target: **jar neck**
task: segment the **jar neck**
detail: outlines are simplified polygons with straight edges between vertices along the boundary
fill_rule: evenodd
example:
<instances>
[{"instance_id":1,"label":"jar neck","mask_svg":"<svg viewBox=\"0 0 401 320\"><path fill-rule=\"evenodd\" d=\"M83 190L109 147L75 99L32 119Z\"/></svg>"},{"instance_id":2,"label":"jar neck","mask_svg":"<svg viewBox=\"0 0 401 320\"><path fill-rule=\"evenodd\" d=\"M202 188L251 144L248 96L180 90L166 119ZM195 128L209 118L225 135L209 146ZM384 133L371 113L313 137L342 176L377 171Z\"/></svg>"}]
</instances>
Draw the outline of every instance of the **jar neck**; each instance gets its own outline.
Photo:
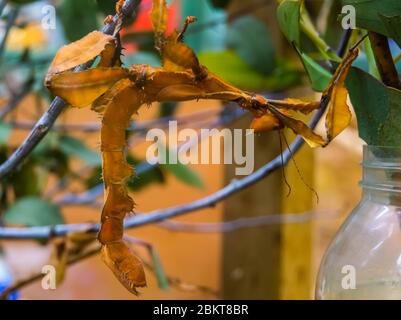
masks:
<instances>
[{"instance_id":1,"label":"jar neck","mask_svg":"<svg viewBox=\"0 0 401 320\"><path fill-rule=\"evenodd\" d=\"M363 153L363 160L362 164L363 170L363 178L360 184L363 190L363 200L381 203L389 205L401 206L401 148L384 147L374 146L364 146Z\"/></svg>"}]
</instances>

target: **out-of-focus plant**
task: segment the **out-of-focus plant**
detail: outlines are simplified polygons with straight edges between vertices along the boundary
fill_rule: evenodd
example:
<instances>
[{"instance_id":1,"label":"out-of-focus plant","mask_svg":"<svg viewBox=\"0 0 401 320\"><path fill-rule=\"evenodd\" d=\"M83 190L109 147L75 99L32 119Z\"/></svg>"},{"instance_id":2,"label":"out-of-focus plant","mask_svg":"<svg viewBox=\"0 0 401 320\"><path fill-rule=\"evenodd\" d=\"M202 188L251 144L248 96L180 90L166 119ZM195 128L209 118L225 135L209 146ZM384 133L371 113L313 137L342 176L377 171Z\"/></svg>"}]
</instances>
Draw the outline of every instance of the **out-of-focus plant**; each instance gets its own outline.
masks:
<instances>
[{"instance_id":1,"label":"out-of-focus plant","mask_svg":"<svg viewBox=\"0 0 401 320\"><path fill-rule=\"evenodd\" d=\"M246 10L234 11L235 1L210 0L196 3L197 10L216 13L216 20L209 21L203 16L198 26L188 30L188 41L195 44L200 63L231 84L251 91L269 91L284 90L300 84L310 83L313 90L324 93L320 108L329 107L326 119L327 141L310 131L282 109L299 109L308 105L308 112L315 108L298 100L266 103L269 114L257 114L253 128L262 130L289 127L312 145L323 145L340 133L349 123L351 115L347 102L348 92L358 119L359 134L368 144L392 146L399 146L401 140L399 123L401 115L400 82L398 72L400 65L399 51L401 23L401 3L397 0L380 1L342 0L324 1L278 0L277 21L300 63L295 62L292 55L280 56L268 26L252 14L273 1L251 1ZM0 51L1 91L5 103L0 112L0 159L3 163L16 149L8 141L13 128L11 122L22 99L30 92L39 101L49 101L52 97L42 84L48 66L60 45L79 39L100 26L108 14L114 10L114 2L105 0L90 1L67 0L55 2L59 28L53 32L40 31L38 18L32 19L28 13L48 2L23 0L13 0L2 12L4 31L4 52ZM48 178L54 175L58 180L79 179L85 187L90 188L100 184L100 156L72 134L65 132L50 132L18 169L0 181L0 206L2 222L11 225L37 226L59 224L63 219L60 208L44 197ZM161 65L153 44L153 32L149 30L138 31L128 27L135 22L133 18L125 21L126 30L120 34L124 46L128 48L122 60L124 65L141 64ZM127 187L133 191L154 183L164 183L167 171L190 185L201 187L203 182L186 166L169 165L153 166L137 179L128 180ZM339 42L338 31L344 27L343 21L354 17L341 12L345 4L355 9L357 30L341 41L342 46L336 51L331 47ZM177 103L162 102L159 113L162 117L175 116ZM219 41L214 42L198 35L205 29L220 27ZM86 167L84 175L72 171L71 162L78 158ZM127 160L130 165L142 164L136 155L130 154ZM182 0L187 14L195 3L191 0ZM358 59L358 49L351 46L365 35ZM150 9L151 1L142 1L142 14ZM238 100L242 93L236 91L237 99L218 96L224 100ZM38 115L44 111L39 103ZM171 9L177 4L173 0ZM165 28L173 28L177 23ZM127 137L133 134L127 131ZM29 209L30 215L24 214Z\"/></svg>"}]
</instances>

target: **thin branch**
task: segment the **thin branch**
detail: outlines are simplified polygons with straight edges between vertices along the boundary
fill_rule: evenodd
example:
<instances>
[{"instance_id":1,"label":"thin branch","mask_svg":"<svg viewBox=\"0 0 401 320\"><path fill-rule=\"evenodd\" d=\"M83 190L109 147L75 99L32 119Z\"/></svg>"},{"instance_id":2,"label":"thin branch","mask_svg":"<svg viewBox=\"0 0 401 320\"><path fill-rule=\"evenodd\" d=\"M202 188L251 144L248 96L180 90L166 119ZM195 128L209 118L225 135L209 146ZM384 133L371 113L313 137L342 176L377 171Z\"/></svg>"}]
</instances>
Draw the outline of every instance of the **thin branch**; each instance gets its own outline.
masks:
<instances>
[{"instance_id":1,"label":"thin branch","mask_svg":"<svg viewBox=\"0 0 401 320\"><path fill-rule=\"evenodd\" d=\"M20 289L30 284L40 280L43 278L44 274L40 272L18 281L1 292L0 296L0 300L6 300L11 293ZM95 255L99 253L100 249L99 248L95 248L86 252L81 255L72 258L68 260L67 265L72 265L85 259Z\"/></svg>"},{"instance_id":2,"label":"thin branch","mask_svg":"<svg viewBox=\"0 0 401 320\"><path fill-rule=\"evenodd\" d=\"M11 29L13 27L19 13L19 8L17 7L12 7L8 15L8 19L5 28L5 30L3 38L1 41L0 46L0 61L2 60L4 52L6 45L7 40Z\"/></svg>"},{"instance_id":3,"label":"thin branch","mask_svg":"<svg viewBox=\"0 0 401 320\"><path fill-rule=\"evenodd\" d=\"M152 223L158 222L201 209L212 207L221 201L258 182L266 177L277 169L288 163L293 153L294 154L304 145L304 141L301 137L297 137L290 147L291 151L288 149L264 166L250 175L240 180L234 180L222 189L208 196L191 203L165 209L156 210L150 213L127 218L125 222L125 228L133 228ZM99 223L88 223L84 224L58 225L51 227L47 226L43 227L17 228L8 228L0 227L0 238L9 239L46 239L52 236L60 236L71 232L82 231L88 231L97 232L99 229ZM314 116L310 124L310 128L315 128L322 117L327 106L322 106Z\"/></svg>"},{"instance_id":4,"label":"thin branch","mask_svg":"<svg viewBox=\"0 0 401 320\"><path fill-rule=\"evenodd\" d=\"M57 96L51 104L47 112L44 113L26 139L8 159L4 163L0 165L0 178L2 178L14 170L32 151L36 146L46 135L58 117L66 107L66 102ZM122 9L122 15L123 19L127 19L133 15L141 0L126 0ZM106 25L102 28L102 32L106 34L113 34L117 25L119 19L118 15L115 15L112 23ZM80 71L89 68L93 62L91 61L74 69Z\"/></svg>"},{"instance_id":5,"label":"thin branch","mask_svg":"<svg viewBox=\"0 0 401 320\"><path fill-rule=\"evenodd\" d=\"M128 218L125 222L125 228L132 228L169 219L181 215L216 205L219 202L258 182L266 177L289 162L293 154L296 154L304 144L304 140L299 135L288 149L271 161L250 175L240 180L234 180L222 189L210 195L191 203L165 209L156 210L148 214ZM24 228L8 228L0 227L0 238L15 239L46 239L52 236L56 236L64 235L70 232L83 231L88 231L97 232L99 229L99 223L76 224L38 227ZM314 129L326 111L329 100L325 100L320 109L316 112L311 121L309 127ZM342 37L341 41L347 41L346 37ZM347 46L340 44L339 49Z\"/></svg>"},{"instance_id":6,"label":"thin branch","mask_svg":"<svg viewBox=\"0 0 401 320\"><path fill-rule=\"evenodd\" d=\"M71 205L86 205L94 203L97 198L102 195L104 191L104 187L103 183L102 183L82 193L77 194L75 193L70 193L66 194L60 199L55 201L56 204L60 206ZM214 128L226 125L237 119L241 116L245 114L245 112L238 108L235 109L240 112L235 112L231 114L223 113L220 118L211 124L209 123L205 124L200 128ZM136 166L135 171L137 176L139 177L143 174L149 171L153 168L157 166L157 164L153 165L147 162L143 162ZM198 139L193 140L191 144L192 145L196 143L200 140L201 141L207 137L203 137L198 134ZM178 153L182 146L182 145L186 145L188 148L187 141L178 147Z\"/></svg>"},{"instance_id":7,"label":"thin branch","mask_svg":"<svg viewBox=\"0 0 401 320\"><path fill-rule=\"evenodd\" d=\"M7 0L0 0L0 16L2 15L3 11L7 4Z\"/></svg>"},{"instance_id":8,"label":"thin branch","mask_svg":"<svg viewBox=\"0 0 401 320\"><path fill-rule=\"evenodd\" d=\"M304 212L306 213L290 214L272 214L261 216L236 219L236 220L226 222L206 223L197 223L178 221L170 220L166 220L159 223L157 225L169 231L176 232L203 233L227 233L246 228L251 228L268 225L279 224L304 223L312 220L316 215L312 212Z\"/></svg>"},{"instance_id":9,"label":"thin branch","mask_svg":"<svg viewBox=\"0 0 401 320\"><path fill-rule=\"evenodd\" d=\"M180 125L196 122L219 114L220 110L213 110L209 109L186 115L174 116L170 116L139 122L132 122L130 126L126 129L129 131L144 132L155 127L163 128L168 126L168 122L174 120ZM53 131L59 131L63 132L68 131L80 131L90 133L99 131L101 127L100 123L87 122L89 123L63 124L55 124L52 128ZM14 128L24 130L30 130L34 127L35 123L26 121L9 121L8 123ZM236 107L235 109L230 107L232 114L244 113L246 112Z\"/></svg>"},{"instance_id":10,"label":"thin branch","mask_svg":"<svg viewBox=\"0 0 401 320\"><path fill-rule=\"evenodd\" d=\"M189 292L201 292L211 294L217 297L218 293L215 290L206 286L185 283L180 278L173 277L166 275L166 278L170 286L182 291ZM11 293L19 290L26 286L41 280L44 276L44 273L38 272L24 279L19 280L10 286L3 290L0 294L0 300L6 300ZM75 264L100 253L100 247L95 248L87 251L82 254L75 256L71 258L67 261L67 265L70 266ZM143 259L141 259L143 263L144 267L154 274L155 274L155 268L148 262Z\"/></svg>"},{"instance_id":11,"label":"thin branch","mask_svg":"<svg viewBox=\"0 0 401 320\"><path fill-rule=\"evenodd\" d=\"M398 89L401 89L401 82L398 76L398 73L395 66L389 45L387 37L372 31L369 31L369 37L374 54L375 59L376 63L378 69L382 80L385 85Z\"/></svg>"},{"instance_id":12,"label":"thin branch","mask_svg":"<svg viewBox=\"0 0 401 320\"><path fill-rule=\"evenodd\" d=\"M18 92L12 96L8 102L0 111L0 120L3 120L6 116L8 114L15 109L24 98L30 91L32 87L33 81L33 79L29 79L22 87L19 92Z\"/></svg>"}]
</instances>

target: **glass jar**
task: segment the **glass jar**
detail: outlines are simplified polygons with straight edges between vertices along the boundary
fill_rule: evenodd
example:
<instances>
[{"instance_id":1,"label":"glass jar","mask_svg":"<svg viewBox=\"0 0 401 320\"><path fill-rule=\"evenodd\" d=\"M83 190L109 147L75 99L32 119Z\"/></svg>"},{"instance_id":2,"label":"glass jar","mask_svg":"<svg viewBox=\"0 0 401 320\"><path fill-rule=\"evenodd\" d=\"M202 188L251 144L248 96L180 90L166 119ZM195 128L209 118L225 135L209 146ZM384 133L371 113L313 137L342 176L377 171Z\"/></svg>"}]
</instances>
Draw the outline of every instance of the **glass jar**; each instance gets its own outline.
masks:
<instances>
[{"instance_id":1,"label":"glass jar","mask_svg":"<svg viewBox=\"0 0 401 320\"><path fill-rule=\"evenodd\" d=\"M369 146L364 146L363 155L363 179L361 183L363 191L361 200L342 226L331 243L323 258L318 275L316 287L316 299L401 299L401 148Z\"/></svg>"}]
</instances>

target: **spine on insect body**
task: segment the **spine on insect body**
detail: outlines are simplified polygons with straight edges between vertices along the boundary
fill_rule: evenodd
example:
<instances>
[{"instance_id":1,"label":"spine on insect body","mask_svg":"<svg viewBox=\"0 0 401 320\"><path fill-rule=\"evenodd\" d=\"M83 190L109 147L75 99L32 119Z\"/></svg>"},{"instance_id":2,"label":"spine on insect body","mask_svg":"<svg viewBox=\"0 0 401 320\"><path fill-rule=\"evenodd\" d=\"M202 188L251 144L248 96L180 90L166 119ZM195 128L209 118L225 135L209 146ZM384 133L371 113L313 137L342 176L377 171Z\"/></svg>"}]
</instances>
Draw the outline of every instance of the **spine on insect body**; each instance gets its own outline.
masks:
<instances>
[{"instance_id":1,"label":"spine on insect body","mask_svg":"<svg viewBox=\"0 0 401 320\"><path fill-rule=\"evenodd\" d=\"M134 169L126 162L126 129L132 116L142 104L141 93L128 81L121 81L115 88L116 95L114 96L112 88L109 98L102 97L105 104L101 132L101 147L103 166L103 177L105 188L105 204L102 211L101 226L98 238L102 246L102 258L122 284L130 291L137 294L136 288L146 286L146 281L142 264L128 245L123 241L124 219L127 214L134 210L134 202L128 194L126 184L128 179L134 174ZM98 106L103 104L98 102Z\"/></svg>"}]
</instances>

